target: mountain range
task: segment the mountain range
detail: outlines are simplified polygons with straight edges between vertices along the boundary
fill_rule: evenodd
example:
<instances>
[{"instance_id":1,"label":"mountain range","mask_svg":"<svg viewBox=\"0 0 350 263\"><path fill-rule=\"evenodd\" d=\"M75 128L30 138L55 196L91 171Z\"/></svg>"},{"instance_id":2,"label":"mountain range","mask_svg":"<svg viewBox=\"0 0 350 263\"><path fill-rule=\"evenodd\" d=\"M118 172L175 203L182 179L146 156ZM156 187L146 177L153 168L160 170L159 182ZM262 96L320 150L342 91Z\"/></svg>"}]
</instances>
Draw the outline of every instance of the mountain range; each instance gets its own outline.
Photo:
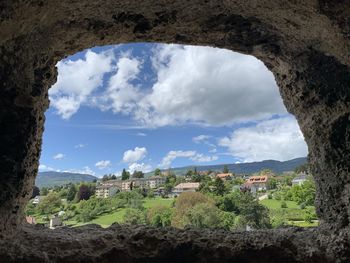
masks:
<instances>
[{"instance_id":1,"label":"mountain range","mask_svg":"<svg viewBox=\"0 0 350 263\"><path fill-rule=\"evenodd\" d=\"M199 171L206 171L210 170L219 172L223 170L224 166L227 165L229 171L238 174L251 174L256 173L264 169L268 169L272 170L276 174L282 174L283 172L292 171L297 167L307 162L307 157L302 157L286 161L266 160L258 162L243 163L231 164L207 165L199 166L187 166L183 167L173 168L170 170L177 175L185 175L187 170L196 168L198 172Z\"/></svg>"},{"instance_id":2,"label":"mountain range","mask_svg":"<svg viewBox=\"0 0 350 263\"><path fill-rule=\"evenodd\" d=\"M98 178L92 175L75 173L63 172L49 171L47 172L39 172L37 177L36 178L35 185L39 187L39 188L43 187L65 185L63 184L74 183L87 182L91 182L95 180L98 180Z\"/></svg>"},{"instance_id":3,"label":"mountain range","mask_svg":"<svg viewBox=\"0 0 350 263\"><path fill-rule=\"evenodd\" d=\"M197 166L188 166L184 167L172 168L171 171L178 175L185 175L187 170L196 168L198 172L199 171L205 171L209 170L216 171L222 171L224 166L227 165L230 172L237 174L252 174L260 171L264 169L268 169L272 170L275 174L282 174L283 172L292 171L297 167L307 162L307 158L305 157L284 161L268 160L257 162L230 164L209 165ZM69 183L91 182L100 179L92 175L75 173L61 172L50 171L48 172L39 172L39 173L36 179L36 184L38 187L62 185ZM154 174L151 172L146 174L146 177Z\"/></svg>"}]
</instances>

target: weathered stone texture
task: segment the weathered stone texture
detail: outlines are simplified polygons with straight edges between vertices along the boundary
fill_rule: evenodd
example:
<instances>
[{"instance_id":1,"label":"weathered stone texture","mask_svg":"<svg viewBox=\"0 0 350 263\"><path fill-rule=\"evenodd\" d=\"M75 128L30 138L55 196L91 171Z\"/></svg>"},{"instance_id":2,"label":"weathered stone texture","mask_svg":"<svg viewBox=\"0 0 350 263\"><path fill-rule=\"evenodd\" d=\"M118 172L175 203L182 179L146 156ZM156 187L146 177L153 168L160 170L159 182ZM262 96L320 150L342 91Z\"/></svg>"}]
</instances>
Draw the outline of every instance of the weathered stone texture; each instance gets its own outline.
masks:
<instances>
[{"instance_id":1,"label":"weathered stone texture","mask_svg":"<svg viewBox=\"0 0 350 263\"><path fill-rule=\"evenodd\" d=\"M123 261L148 262L149 256L154 261L167 260L208 261L235 259L239 261L279 261L293 262L350 261L348 235L350 216L350 43L350 0L329 1L273 0L234 0L230 1L198 0L189 1L165 0L96 1L84 0L2 0L0 4L0 170L0 233L3 237L0 253L1 257L10 260L18 260L23 256L27 261L36 258L40 261L57 259L66 260L73 259L108 260L120 256ZM44 112L48 106L48 88L55 82L57 73L54 66L60 59L92 46L141 41L215 46L253 55L262 60L274 74L287 109L296 116L309 148L309 157L318 190L316 206L322 225L318 230L288 230L256 233L190 232L186 234L172 229L165 238L166 230L115 228L107 230L89 230L94 237L81 230L40 231L37 235L30 229L22 228L23 211L37 172L44 121ZM222 247L212 243L211 239L228 242ZM163 251L157 248L171 243L171 249ZM133 249L134 245L146 248L137 252ZM232 249L225 249L229 244L233 244ZM92 250L93 245L98 247L97 252ZM112 243L105 242L109 238L113 239Z\"/></svg>"}]
</instances>

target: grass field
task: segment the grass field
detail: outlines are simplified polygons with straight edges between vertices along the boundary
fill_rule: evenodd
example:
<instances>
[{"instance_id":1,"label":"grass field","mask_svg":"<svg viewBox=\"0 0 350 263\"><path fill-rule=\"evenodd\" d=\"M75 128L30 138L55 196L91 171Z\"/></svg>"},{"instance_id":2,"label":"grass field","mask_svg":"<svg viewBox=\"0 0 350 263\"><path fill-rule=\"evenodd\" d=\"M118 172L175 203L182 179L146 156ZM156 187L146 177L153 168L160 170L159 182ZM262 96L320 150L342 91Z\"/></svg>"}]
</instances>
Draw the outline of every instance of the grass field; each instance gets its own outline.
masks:
<instances>
[{"instance_id":1,"label":"grass field","mask_svg":"<svg viewBox=\"0 0 350 263\"><path fill-rule=\"evenodd\" d=\"M156 205L162 205L166 206L171 207L172 204L174 200L173 198L162 198L156 197L158 198L154 198L150 199L148 198L144 200L143 206L148 209L148 208L152 207Z\"/></svg>"},{"instance_id":2,"label":"grass field","mask_svg":"<svg viewBox=\"0 0 350 263\"><path fill-rule=\"evenodd\" d=\"M272 199L264 199L259 202L270 209L281 209L281 204L283 201ZM287 207L286 209L290 208L299 209L300 209L299 205L295 202L293 201L285 201L286 205L287 203Z\"/></svg>"},{"instance_id":3,"label":"grass field","mask_svg":"<svg viewBox=\"0 0 350 263\"><path fill-rule=\"evenodd\" d=\"M67 225L70 225L74 227L89 224L97 224L104 228L108 227L114 223L122 223L126 210L126 208L121 208L110 213L101 215L92 220L88 222L82 223L72 220L67 221L63 222ZM161 198L157 197L155 198L148 198L144 199L143 204L143 206L147 209L156 205L164 205L170 207L172 204L174 199L170 198Z\"/></svg>"},{"instance_id":4,"label":"grass field","mask_svg":"<svg viewBox=\"0 0 350 263\"><path fill-rule=\"evenodd\" d=\"M299 205L296 202L292 201L285 201L287 208L281 208L281 205L283 201L272 199L265 199L260 201L260 203L267 207L270 211L270 218L277 217L282 217L286 219L288 223L288 224L303 227L307 227L318 226L318 221L315 217L312 223L307 223L309 222L304 221L307 211L310 211L311 213L315 213L315 207L311 206L307 206L305 209L301 209Z\"/></svg>"}]
</instances>

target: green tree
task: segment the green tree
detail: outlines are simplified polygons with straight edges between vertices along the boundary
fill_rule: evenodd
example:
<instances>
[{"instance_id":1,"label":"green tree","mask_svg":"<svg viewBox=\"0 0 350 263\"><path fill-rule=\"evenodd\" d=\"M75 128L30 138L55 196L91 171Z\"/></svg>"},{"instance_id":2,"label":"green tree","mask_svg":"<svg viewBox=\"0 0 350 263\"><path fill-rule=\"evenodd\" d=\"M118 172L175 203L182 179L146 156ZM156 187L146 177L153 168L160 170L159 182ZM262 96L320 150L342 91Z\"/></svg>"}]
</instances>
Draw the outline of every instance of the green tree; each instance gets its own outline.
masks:
<instances>
[{"instance_id":1,"label":"green tree","mask_svg":"<svg viewBox=\"0 0 350 263\"><path fill-rule=\"evenodd\" d=\"M184 218L184 225L187 226L191 226L197 228L217 228L222 227L221 215L221 211L212 203L200 203L196 205L192 208L186 211Z\"/></svg>"},{"instance_id":2,"label":"green tree","mask_svg":"<svg viewBox=\"0 0 350 263\"><path fill-rule=\"evenodd\" d=\"M302 164L298 166L294 169L294 172L298 174L301 173L307 173L309 170L309 163L306 163Z\"/></svg>"},{"instance_id":3,"label":"green tree","mask_svg":"<svg viewBox=\"0 0 350 263\"><path fill-rule=\"evenodd\" d=\"M228 212L232 212L236 214L239 214L240 212L240 205L242 193L239 191L234 191L234 192L227 194L220 198L217 202L217 206L222 210Z\"/></svg>"},{"instance_id":4,"label":"green tree","mask_svg":"<svg viewBox=\"0 0 350 263\"><path fill-rule=\"evenodd\" d=\"M147 213L147 221L149 225L160 227L170 226L173 213L173 209L163 205L157 205L155 206L150 208Z\"/></svg>"},{"instance_id":5,"label":"green tree","mask_svg":"<svg viewBox=\"0 0 350 263\"><path fill-rule=\"evenodd\" d=\"M49 192L46 197L44 197L42 201L39 203L38 210L41 214L53 214L54 212L58 212L62 204L60 196L55 192Z\"/></svg>"},{"instance_id":6,"label":"green tree","mask_svg":"<svg viewBox=\"0 0 350 263\"><path fill-rule=\"evenodd\" d=\"M147 192L147 197L150 198L154 198L155 197L154 190L152 189L148 189Z\"/></svg>"},{"instance_id":7,"label":"green tree","mask_svg":"<svg viewBox=\"0 0 350 263\"><path fill-rule=\"evenodd\" d=\"M144 178L144 173L141 171L137 171L135 170L132 175L132 178Z\"/></svg>"},{"instance_id":8,"label":"green tree","mask_svg":"<svg viewBox=\"0 0 350 263\"><path fill-rule=\"evenodd\" d=\"M209 182L202 182L199 186L198 191L205 194L210 193L211 191Z\"/></svg>"},{"instance_id":9,"label":"green tree","mask_svg":"<svg viewBox=\"0 0 350 263\"><path fill-rule=\"evenodd\" d=\"M35 205L31 202L29 202L26 207L26 209L25 213L27 216L35 214L36 210L36 205Z\"/></svg>"},{"instance_id":10,"label":"green tree","mask_svg":"<svg viewBox=\"0 0 350 263\"><path fill-rule=\"evenodd\" d=\"M213 192L217 195L222 196L226 193L227 193L227 190L223 181L223 180L217 177L214 182L214 188Z\"/></svg>"},{"instance_id":11,"label":"green tree","mask_svg":"<svg viewBox=\"0 0 350 263\"><path fill-rule=\"evenodd\" d=\"M58 193L61 198L67 198L68 190L66 189L61 189Z\"/></svg>"},{"instance_id":12,"label":"green tree","mask_svg":"<svg viewBox=\"0 0 350 263\"><path fill-rule=\"evenodd\" d=\"M245 192L247 193L242 193L239 206L239 211L245 225L249 225L255 229L269 228L271 227L268 208L260 204L259 203L249 192Z\"/></svg>"},{"instance_id":13,"label":"green tree","mask_svg":"<svg viewBox=\"0 0 350 263\"><path fill-rule=\"evenodd\" d=\"M189 171L188 169L185 175L187 177L191 177L192 179L193 173L194 175L193 170L190 169Z\"/></svg>"},{"instance_id":14,"label":"green tree","mask_svg":"<svg viewBox=\"0 0 350 263\"><path fill-rule=\"evenodd\" d=\"M77 191L76 185L75 184L71 184L69 187L67 195L67 201L73 201L76 195Z\"/></svg>"},{"instance_id":15,"label":"green tree","mask_svg":"<svg viewBox=\"0 0 350 263\"><path fill-rule=\"evenodd\" d=\"M123 218L123 222L126 224L134 225L145 224L146 220L145 219L145 215L142 210L136 209L134 209L130 208L125 211L125 214Z\"/></svg>"},{"instance_id":16,"label":"green tree","mask_svg":"<svg viewBox=\"0 0 350 263\"><path fill-rule=\"evenodd\" d=\"M40 192L42 196L46 196L49 192L48 188L46 187L42 187L40 191Z\"/></svg>"},{"instance_id":17,"label":"green tree","mask_svg":"<svg viewBox=\"0 0 350 263\"><path fill-rule=\"evenodd\" d=\"M124 169L123 168L122 175L122 180L128 180L130 177L130 173Z\"/></svg>"},{"instance_id":18,"label":"green tree","mask_svg":"<svg viewBox=\"0 0 350 263\"><path fill-rule=\"evenodd\" d=\"M160 176L162 174L160 169L158 168L156 168L154 172L155 177L156 176Z\"/></svg>"},{"instance_id":19,"label":"green tree","mask_svg":"<svg viewBox=\"0 0 350 263\"><path fill-rule=\"evenodd\" d=\"M269 178L269 180L267 182L267 190L272 190L277 188L277 181L276 179L272 177L273 178Z\"/></svg>"},{"instance_id":20,"label":"green tree","mask_svg":"<svg viewBox=\"0 0 350 263\"><path fill-rule=\"evenodd\" d=\"M186 223L184 218L185 218L186 213L198 204L205 203L215 204L214 203L214 201L207 196L199 192L184 192L178 196L175 202L175 211L174 215L172 219L172 226L182 228L184 227Z\"/></svg>"},{"instance_id":21,"label":"green tree","mask_svg":"<svg viewBox=\"0 0 350 263\"><path fill-rule=\"evenodd\" d=\"M223 169L223 173L229 173L229 170L227 165L224 165Z\"/></svg>"}]
</instances>

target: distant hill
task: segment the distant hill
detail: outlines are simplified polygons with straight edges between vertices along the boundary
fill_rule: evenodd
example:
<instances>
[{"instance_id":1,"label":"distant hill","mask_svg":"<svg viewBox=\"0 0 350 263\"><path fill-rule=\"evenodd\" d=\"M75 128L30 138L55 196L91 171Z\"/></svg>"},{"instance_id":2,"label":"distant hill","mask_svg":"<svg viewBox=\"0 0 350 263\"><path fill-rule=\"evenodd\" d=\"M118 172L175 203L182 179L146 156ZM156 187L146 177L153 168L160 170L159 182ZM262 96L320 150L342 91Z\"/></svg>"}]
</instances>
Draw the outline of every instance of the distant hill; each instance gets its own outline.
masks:
<instances>
[{"instance_id":1,"label":"distant hill","mask_svg":"<svg viewBox=\"0 0 350 263\"><path fill-rule=\"evenodd\" d=\"M63 185L69 183L91 182L96 179L97 180L98 178L94 176L86 174L73 173L65 172L58 172L50 171L48 172L39 172L37 177L35 185L39 187L39 188L43 187L54 186Z\"/></svg>"},{"instance_id":2,"label":"distant hill","mask_svg":"<svg viewBox=\"0 0 350 263\"><path fill-rule=\"evenodd\" d=\"M268 169L272 170L275 174L282 174L283 172L292 171L297 167L307 162L307 157L303 157L285 161L268 160L257 162L246 163L232 164L208 165L200 166L190 166L184 167L174 168L170 169L177 175L184 175L188 169L193 169L196 167L197 171L205 171L209 170L216 171L222 171L224 166L227 165L230 171L237 174L252 174L260 171L264 169ZM147 174L153 174L149 173Z\"/></svg>"}]
</instances>

